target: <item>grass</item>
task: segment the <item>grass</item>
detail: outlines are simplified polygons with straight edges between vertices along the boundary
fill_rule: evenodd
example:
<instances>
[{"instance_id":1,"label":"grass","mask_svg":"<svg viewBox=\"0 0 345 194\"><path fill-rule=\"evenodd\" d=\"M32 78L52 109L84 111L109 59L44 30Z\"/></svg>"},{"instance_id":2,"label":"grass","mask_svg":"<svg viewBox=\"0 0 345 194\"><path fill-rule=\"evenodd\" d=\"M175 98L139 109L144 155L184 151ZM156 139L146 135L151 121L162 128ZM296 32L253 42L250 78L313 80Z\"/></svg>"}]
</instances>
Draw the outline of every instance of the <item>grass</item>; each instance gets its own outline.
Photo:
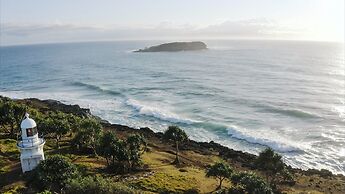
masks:
<instances>
[{"instance_id":1,"label":"grass","mask_svg":"<svg viewBox=\"0 0 345 194\"><path fill-rule=\"evenodd\" d=\"M0 139L0 154L7 157L7 158L16 159L18 158L20 153L17 147L16 148L16 143L17 141L13 139Z\"/></svg>"},{"instance_id":2,"label":"grass","mask_svg":"<svg viewBox=\"0 0 345 194\"><path fill-rule=\"evenodd\" d=\"M191 189L196 188L197 184L197 182L195 178L190 179L189 177L182 175L178 173L173 173L159 172L154 174L154 175L147 178L141 179L133 183L136 185L136 186L144 190L146 190L154 192L180 192Z\"/></svg>"},{"instance_id":3,"label":"grass","mask_svg":"<svg viewBox=\"0 0 345 194\"><path fill-rule=\"evenodd\" d=\"M142 177L137 180L131 182L133 186L141 189L150 191L155 192L171 192L176 193L185 191L190 190L197 190L202 193L212 192L217 188L218 184L217 180L213 178L209 178L205 176L205 170L196 166L190 163L194 161L186 161L183 158L191 158L195 157L200 165L205 166L214 162L214 160L221 160L217 157L211 157L203 156L199 154L192 152L187 152L183 154L182 160L185 163L178 167L170 163L173 161L175 156L173 154L156 150L152 151L144 154L142 159L143 159L144 164L148 165L150 170L151 170L152 174L146 177ZM224 186L228 187L230 186L229 182L225 182Z\"/></svg>"},{"instance_id":4,"label":"grass","mask_svg":"<svg viewBox=\"0 0 345 194\"><path fill-rule=\"evenodd\" d=\"M22 193L24 189L25 191L26 187L24 183L25 182L16 182L16 183L9 185L5 188L3 189L7 191L4 192L4 194L11 194Z\"/></svg>"},{"instance_id":5,"label":"grass","mask_svg":"<svg viewBox=\"0 0 345 194\"><path fill-rule=\"evenodd\" d=\"M11 166L13 163L13 161L17 161L19 157L20 152L16 146L16 140L10 139L0 139L0 174L5 173L11 170Z\"/></svg>"}]
</instances>

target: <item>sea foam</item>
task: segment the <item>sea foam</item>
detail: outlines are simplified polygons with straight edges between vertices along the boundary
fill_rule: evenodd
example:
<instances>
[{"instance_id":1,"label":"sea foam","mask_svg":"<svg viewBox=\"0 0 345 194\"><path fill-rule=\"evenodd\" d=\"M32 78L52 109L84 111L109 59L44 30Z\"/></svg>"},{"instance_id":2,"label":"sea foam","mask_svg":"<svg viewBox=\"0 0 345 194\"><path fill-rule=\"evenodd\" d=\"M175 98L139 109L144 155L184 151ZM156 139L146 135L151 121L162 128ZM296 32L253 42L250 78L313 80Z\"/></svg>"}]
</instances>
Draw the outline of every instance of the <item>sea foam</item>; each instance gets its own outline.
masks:
<instances>
[{"instance_id":1,"label":"sea foam","mask_svg":"<svg viewBox=\"0 0 345 194\"><path fill-rule=\"evenodd\" d=\"M249 130L241 129L236 126L233 125L227 128L228 135L232 136L231 137L236 139L245 141L252 144L256 144L270 147L275 150L281 152L297 152L302 150L296 146L290 144L282 141L273 140L271 135L269 138L264 135L263 136L261 132L257 132L255 133L257 134L253 135L248 132L244 132Z\"/></svg>"},{"instance_id":2,"label":"sea foam","mask_svg":"<svg viewBox=\"0 0 345 194\"><path fill-rule=\"evenodd\" d=\"M173 123L191 124L195 122L197 121L185 118L181 118L181 117L165 109L163 111L162 107L160 108L156 105L149 105L139 101L132 99L127 99L125 103L127 105L135 109L139 114L153 117L159 119L163 121L167 121Z\"/></svg>"}]
</instances>

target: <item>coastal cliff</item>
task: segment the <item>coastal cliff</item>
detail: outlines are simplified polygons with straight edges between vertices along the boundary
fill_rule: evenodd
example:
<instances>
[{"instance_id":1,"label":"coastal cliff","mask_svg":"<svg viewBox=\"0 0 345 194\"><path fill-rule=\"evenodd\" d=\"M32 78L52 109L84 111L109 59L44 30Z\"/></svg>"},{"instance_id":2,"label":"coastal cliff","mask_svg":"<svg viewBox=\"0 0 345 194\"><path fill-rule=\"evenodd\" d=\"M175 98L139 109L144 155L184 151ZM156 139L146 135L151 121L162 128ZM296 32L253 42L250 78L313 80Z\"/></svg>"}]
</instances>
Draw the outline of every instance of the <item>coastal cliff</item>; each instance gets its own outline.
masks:
<instances>
[{"instance_id":1,"label":"coastal cliff","mask_svg":"<svg viewBox=\"0 0 345 194\"><path fill-rule=\"evenodd\" d=\"M155 132L149 128L145 127L138 129L118 124L112 124L96 116L92 115L89 109L82 108L77 105L67 105L55 100L41 100L32 98L14 101L41 112L54 111L59 111L70 114L77 115L84 117L92 117L98 119L102 125L104 131L114 131L119 138L127 137L132 134L140 134L146 138L148 143L148 151L143 156L143 162L146 170L139 172L133 172L129 174L119 176L110 174L105 171L105 160L87 153L78 153L69 146L70 142L70 137L66 136L63 140L63 146L59 149L54 149L52 140L46 136L47 144L46 152L47 156L58 153L70 158L74 163L82 166L90 175L100 174L106 176L115 176L117 181L121 181L137 189L154 193L162 191L166 191L180 193L189 189L194 189L201 193L210 192L215 188L215 184L214 180L205 177L204 171L208 166L216 161L222 160L228 162L235 171L253 171L264 176L265 173L256 169L254 163L257 156L252 154L236 150L226 147L214 142L199 142L191 140L180 146L182 164L179 166L173 166L170 162L174 155L174 147L163 138L163 133L159 132ZM345 177L342 175L335 175L326 170L317 170L313 169L307 170L296 169L286 165L287 169L291 172L295 180L295 183L280 183L279 187L283 193L343 193L345 190ZM0 192L4 192L16 188L21 188L24 194L32 190L29 182L25 182L20 172L19 159L11 147L15 148L15 140L9 139L5 139L5 136L1 136L0 157L2 162L0 164ZM224 185L231 185L231 182Z\"/></svg>"},{"instance_id":2,"label":"coastal cliff","mask_svg":"<svg viewBox=\"0 0 345 194\"><path fill-rule=\"evenodd\" d=\"M193 42L174 42L162 44L155 46L153 46L135 51L133 52L169 52L186 51L199 50L203 50L207 49L207 45L203 42L197 41Z\"/></svg>"}]
</instances>

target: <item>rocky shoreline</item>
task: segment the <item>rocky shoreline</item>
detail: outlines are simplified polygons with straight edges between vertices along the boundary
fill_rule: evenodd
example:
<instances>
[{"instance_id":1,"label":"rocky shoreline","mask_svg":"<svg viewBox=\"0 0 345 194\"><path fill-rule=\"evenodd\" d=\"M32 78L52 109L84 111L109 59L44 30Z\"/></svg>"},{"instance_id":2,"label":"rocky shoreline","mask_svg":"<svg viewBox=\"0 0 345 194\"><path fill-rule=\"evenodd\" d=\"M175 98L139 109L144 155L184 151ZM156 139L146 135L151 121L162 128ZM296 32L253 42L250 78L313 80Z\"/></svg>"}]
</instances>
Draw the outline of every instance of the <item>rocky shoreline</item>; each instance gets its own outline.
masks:
<instances>
[{"instance_id":1,"label":"rocky shoreline","mask_svg":"<svg viewBox=\"0 0 345 194\"><path fill-rule=\"evenodd\" d=\"M67 105L59 101L55 100L42 100L35 98L29 98L25 99L18 99L18 100L42 110L46 109L46 108L74 114L81 116L94 117L99 119L105 130L113 130L118 131L124 133L140 133L148 138L156 138L161 139L163 135L161 132L155 132L149 128L145 127L138 129L133 128L128 126L117 124L113 124L97 116L91 114L90 109L82 108L78 105ZM193 140L189 140L186 144L181 147L181 150L191 150L198 153L203 154L218 153L219 156L225 160L230 160L234 163L236 163L245 168L254 169L253 162L257 156L243 151L235 150L214 142L198 142ZM292 172L302 174L300 175L309 176L316 175L325 178L329 178L336 177L341 179L345 181L345 176L341 174L334 174L328 170L322 169L321 170L315 169L311 169L305 170L297 168L293 168L289 166L287 166Z\"/></svg>"}]
</instances>

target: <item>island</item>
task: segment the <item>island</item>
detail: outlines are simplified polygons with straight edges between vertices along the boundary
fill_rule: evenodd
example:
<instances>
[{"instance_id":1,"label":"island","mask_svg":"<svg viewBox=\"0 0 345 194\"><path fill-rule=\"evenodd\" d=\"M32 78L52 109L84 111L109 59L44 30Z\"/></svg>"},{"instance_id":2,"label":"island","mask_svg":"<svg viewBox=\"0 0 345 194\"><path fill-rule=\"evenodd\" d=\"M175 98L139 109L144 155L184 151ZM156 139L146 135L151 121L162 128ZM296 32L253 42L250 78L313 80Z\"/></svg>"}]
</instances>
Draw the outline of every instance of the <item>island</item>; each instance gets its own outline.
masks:
<instances>
[{"instance_id":1,"label":"island","mask_svg":"<svg viewBox=\"0 0 345 194\"><path fill-rule=\"evenodd\" d=\"M199 50L203 50L207 49L207 45L203 42L199 41L194 41L192 42L176 42L166 43L154 46L148 47L149 48L140 49L133 52L169 52L186 51Z\"/></svg>"}]
</instances>

